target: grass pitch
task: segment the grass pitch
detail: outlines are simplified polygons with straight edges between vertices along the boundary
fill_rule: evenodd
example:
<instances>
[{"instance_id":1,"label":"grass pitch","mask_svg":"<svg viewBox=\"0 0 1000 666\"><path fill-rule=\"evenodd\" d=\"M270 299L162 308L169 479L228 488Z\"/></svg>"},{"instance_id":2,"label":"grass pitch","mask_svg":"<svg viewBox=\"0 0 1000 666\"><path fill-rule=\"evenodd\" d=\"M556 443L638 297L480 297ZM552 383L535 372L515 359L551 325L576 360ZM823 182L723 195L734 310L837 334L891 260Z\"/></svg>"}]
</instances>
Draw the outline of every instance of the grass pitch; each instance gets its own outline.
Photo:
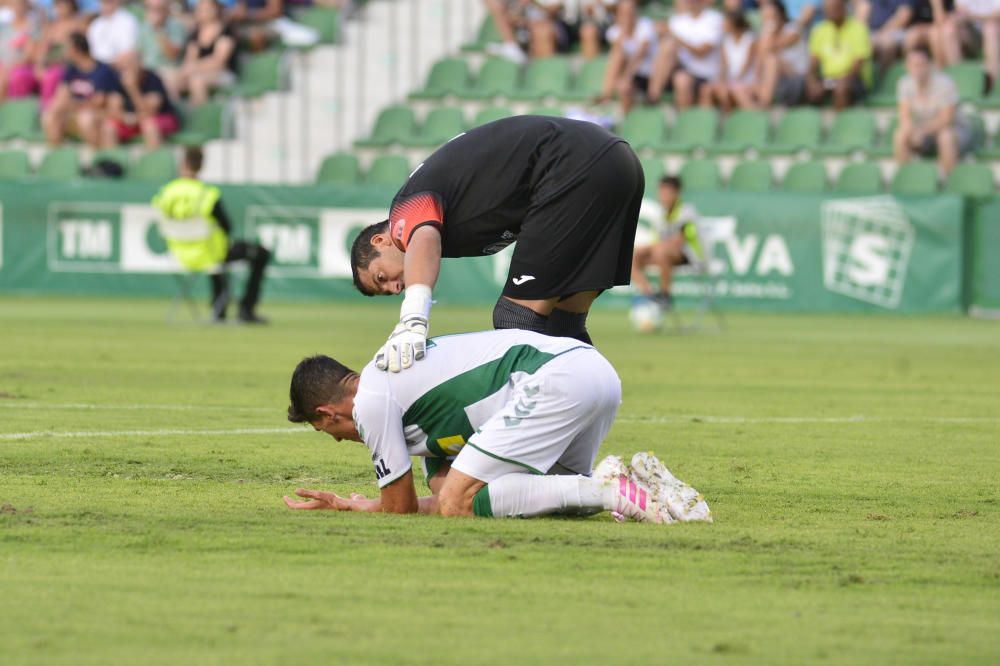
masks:
<instances>
[{"instance_id":1,"label":"grass pitch","mask_svg":"<svg viewBox=\"0 0 1000 666\"><path fill-rule=\"evenodd\" d=\"M360 369L396 319L393 303L272 305L265 310L276 322L266 329L162 324L165 302L3 299L0 305L0 661L4 664L426 664L998 663L1000 655L1000 330L996 323L960 319L733 316L726 334L639 336L628 329L624 313L595 312L591 332L624 380L624 404L603 454L654 449L678 475L702 490L713 508L716 524L663 527L614 523L608 519L470 520L288 511L280 499L298 486L375 493L373 474L364 446L330 439L283 421L290 372L301 356L324 351ZM488 327L489 309L438 309L432 322L435 334Z\"/></svg>"}]
</instances>

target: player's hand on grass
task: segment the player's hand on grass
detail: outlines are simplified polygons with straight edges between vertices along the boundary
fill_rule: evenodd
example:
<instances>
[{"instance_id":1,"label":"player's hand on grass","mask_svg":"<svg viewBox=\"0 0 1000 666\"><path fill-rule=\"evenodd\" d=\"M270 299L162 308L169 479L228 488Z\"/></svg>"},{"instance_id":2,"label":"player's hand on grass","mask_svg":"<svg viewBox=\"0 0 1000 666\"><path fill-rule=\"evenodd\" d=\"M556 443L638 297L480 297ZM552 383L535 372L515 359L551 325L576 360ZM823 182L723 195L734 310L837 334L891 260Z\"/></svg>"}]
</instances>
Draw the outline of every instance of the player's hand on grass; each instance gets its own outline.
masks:
<instances>
[{"instance_id":1,"label":"player's hand on grass","mask_svg":"<svg viewBox=\"0 0 1000 666\"><path fill-rule=\"evenodd\" d=\"M352 510L352 501L341 497L333 493L299 488L295 492L297 496L305 498L311 498L310 501L298 502L287 496L284 497L284 501L289 508L297 510L333 510L348 511Z\"/></svg>"},{"instance_id":2,"label":"player's hand on grass","mask_svg":"<svg viewBox=\"0 0 1000 666\"><path fill-rule=\"evenodd\" d=\"M431 287L424 285L417 284L407 287L400 313L400 320L385 344L376 354L375 358L377 369L399 372L412 366L415 361L420 360L425 356L431 298Z\"/></svg>"}]
</instances>

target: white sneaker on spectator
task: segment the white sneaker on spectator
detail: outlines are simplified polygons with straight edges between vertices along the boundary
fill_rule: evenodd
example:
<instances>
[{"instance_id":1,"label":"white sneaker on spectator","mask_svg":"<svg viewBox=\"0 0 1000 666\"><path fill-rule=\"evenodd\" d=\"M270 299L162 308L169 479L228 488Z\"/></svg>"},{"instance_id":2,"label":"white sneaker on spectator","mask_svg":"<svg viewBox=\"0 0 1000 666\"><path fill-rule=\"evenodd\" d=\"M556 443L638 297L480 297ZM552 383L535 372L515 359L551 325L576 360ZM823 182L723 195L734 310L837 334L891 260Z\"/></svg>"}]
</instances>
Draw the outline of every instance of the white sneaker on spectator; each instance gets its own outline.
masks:
<instances>
[{"instance_id":1,"label":"white sneaker on spectator","mask_svg":"<svg viewBox=\"0 0 1000 666\"><path fill-rule=\"evenodd\" d=\"M685 522L696 521L709 522L713 521L709 507L703 497L697 490L673 476L658 458L652 453L639 452L633 456L631 466L634 477L641 483L650 489L659 504L666 507L672 517L679 521Z\"/></svg>"},{"instance_id":2,"label":"white sneaker on spectator","mask_svg":"<svg viewBox=\"0 0 1000 666\"><path fill-rule=\"evenodd\" d=\"M487 44L485 48L489 54L505 58L519 65L524 65L527 61L527 57L521 48L515 42L504 42L500 43L495 43Z\"/></svg>"}]
</instances>

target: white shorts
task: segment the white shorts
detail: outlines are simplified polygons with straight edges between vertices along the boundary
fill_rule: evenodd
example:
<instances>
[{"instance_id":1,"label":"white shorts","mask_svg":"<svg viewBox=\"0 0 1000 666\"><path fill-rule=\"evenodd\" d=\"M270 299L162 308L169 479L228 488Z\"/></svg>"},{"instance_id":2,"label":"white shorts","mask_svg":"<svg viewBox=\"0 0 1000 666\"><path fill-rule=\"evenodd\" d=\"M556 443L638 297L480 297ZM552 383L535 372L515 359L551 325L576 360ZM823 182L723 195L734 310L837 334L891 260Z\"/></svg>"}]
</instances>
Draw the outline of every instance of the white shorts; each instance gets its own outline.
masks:
<instances>
[{"instance_id":1,"label":"white shorts","mask_svg":"<svg viewBox=\"0 0 1000 666\"><path fill-rule=\"evenodd\" d=\"M486 483L510 473L565 474L590 475L600 446L614 421L621 399L621 383L612 365L593 348L581 348L561 355L547 363L534 373L519 379L512 395L499 411L486 421L461 450L452 464L452 468Z\"/></svg>"}]
</instances>

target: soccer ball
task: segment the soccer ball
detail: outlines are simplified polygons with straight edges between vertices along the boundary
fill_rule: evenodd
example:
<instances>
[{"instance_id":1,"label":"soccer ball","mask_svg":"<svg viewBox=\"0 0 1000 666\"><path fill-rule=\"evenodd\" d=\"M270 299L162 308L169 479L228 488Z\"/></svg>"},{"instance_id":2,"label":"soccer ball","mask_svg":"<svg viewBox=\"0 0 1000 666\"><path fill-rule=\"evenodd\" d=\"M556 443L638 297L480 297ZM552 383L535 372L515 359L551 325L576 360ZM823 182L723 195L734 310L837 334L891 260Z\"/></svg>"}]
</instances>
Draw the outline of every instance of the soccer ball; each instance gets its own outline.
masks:
<instances>
[{"instance_id":1,"label":"soccer ball","mask_svg":"<svg viewBox=\"0 0 1000 666\"><path fill-rule=\"evenodd\" d=\"M634 329L643 333L650 333L658 330L662 327L663 319L663 313L661 307L653 300L646 298L637 298L633 303L629 313L629 319Z\"/></svg>"}]
</instances>

